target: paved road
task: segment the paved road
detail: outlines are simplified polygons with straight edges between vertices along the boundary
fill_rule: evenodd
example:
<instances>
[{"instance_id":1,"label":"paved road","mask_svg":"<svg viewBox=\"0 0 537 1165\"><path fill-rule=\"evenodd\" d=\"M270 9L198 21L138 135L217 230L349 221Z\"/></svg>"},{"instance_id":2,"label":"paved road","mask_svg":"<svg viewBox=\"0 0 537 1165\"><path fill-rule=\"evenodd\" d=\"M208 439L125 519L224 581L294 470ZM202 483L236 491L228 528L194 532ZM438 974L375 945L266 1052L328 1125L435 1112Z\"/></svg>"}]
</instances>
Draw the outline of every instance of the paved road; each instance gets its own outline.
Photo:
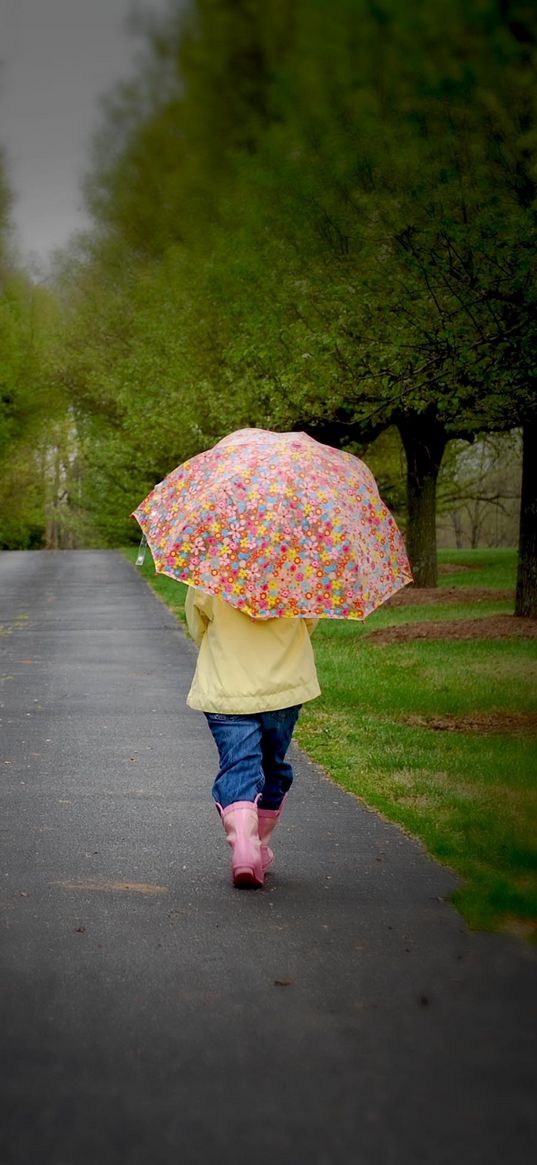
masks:
<instances>
[{"instance_id":1,"label":"paved road","mask_svg":"<svg viewBox=\"0 0 537 1165\"><path fill-rule=\"evenodd\" d=\"M470 934L445 899L456 883L451 873L427 859L420 847L341 791L298 753L296 784L277 838L277 869L262 892L236 892L229 881L227 844L208 795L216 758L203 718L184 707L195 654L175 621L126 561L114 552L2 553L0 557L1 691L1 1041L3 1065L0 1162L7 1165L350 1165L528 1165L535 1152L535 952L514 938Z\"/></svg>"}]
</instances>

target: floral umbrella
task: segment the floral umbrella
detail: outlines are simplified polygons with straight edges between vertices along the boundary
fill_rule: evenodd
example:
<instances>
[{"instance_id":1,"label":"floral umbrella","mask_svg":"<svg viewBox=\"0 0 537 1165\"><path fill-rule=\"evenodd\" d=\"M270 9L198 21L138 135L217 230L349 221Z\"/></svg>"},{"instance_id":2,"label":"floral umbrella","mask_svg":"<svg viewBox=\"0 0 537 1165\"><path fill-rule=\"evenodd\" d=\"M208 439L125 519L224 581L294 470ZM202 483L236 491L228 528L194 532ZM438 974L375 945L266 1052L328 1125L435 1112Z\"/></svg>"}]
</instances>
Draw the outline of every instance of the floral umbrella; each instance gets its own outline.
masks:
<instances>
[{"instance_id":1,"label":"floral umbrella","mask_svg":"<svg viewBox=\"0 0 537 1165\"><path fill-rule=\"evenodd\" d=\"M402 536L380 496L373 476L365 464L352 455L317 442L302 432L277 433L260 429L244 429L228 435L215 446L180 465L158 484L134 512L150 547L157 571L200 588L259 618L300 616L362 619L412 579Z\"/></svg>"}]
</instances>

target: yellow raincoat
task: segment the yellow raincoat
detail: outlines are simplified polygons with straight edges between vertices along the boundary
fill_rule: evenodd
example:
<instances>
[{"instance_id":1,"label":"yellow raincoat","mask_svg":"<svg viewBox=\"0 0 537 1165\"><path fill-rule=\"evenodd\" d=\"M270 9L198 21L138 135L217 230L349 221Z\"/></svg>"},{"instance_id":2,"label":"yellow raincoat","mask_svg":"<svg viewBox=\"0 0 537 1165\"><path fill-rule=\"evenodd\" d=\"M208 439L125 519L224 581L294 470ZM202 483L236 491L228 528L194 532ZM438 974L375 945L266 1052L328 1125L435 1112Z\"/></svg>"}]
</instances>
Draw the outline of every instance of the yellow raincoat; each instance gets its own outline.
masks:
<instances>
[{"instance_id":1,"label":"yellow raincoat","mask_svg":"<svg viewBox=\"0 0 537 1165\"><path fill-rule=\"evenodd\" d=\"M186 703L196 710L226 714L255 713L280 709L303 703L320 695L310 635L317 623L316 619L287 618L255 619L225 602L193 587L188 587L185 609L188 631L200 650L196 670Z\"/></svg>"}]
</instances>

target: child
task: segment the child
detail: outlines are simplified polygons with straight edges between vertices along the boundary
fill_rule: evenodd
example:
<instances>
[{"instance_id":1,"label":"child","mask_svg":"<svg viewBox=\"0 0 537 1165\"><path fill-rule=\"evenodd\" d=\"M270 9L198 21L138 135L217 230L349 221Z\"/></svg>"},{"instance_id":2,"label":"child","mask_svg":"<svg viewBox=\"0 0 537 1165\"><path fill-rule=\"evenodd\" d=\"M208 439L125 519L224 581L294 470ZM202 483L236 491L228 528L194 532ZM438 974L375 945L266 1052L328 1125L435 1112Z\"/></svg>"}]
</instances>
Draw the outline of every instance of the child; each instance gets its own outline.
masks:
<instances>
[{"instance_id":1,"label":"child","mask_svg":"<svg viewBox=\"0 0 537 1165\"><path fill-rule=\"evenodd\" d=\"M232 874L235 887L260 887L273 858L268 842L279 818L283 802L293 780L293 771L285 757L302 704L320 694L310 636L318 620L295 618L255 619L216 597L189 586L185 606L188 630L199 649L198 663L187 700L188 706L204 712L219 753L220 766L212 791L232 852Z\"/></svg>"}]
</instances>

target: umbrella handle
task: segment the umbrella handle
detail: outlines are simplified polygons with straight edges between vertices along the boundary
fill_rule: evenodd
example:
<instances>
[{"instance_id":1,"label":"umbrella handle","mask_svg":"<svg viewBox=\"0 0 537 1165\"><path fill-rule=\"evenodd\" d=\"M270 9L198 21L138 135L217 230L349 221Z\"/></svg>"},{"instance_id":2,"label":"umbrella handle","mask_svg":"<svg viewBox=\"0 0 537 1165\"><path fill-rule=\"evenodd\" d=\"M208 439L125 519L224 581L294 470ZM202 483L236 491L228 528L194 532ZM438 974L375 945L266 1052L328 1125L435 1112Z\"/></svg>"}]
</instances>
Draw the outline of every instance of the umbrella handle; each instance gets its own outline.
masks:
<instances>
[{"instance_id":1,"label":"umbrella handle","mask_svg":"<svg viewBox=\"0 0 537 1165\"><path fill-rule=\"evenodd\" d=\"M147 539L145 535L143 535L140 542L137 555L136 562L136 566L142 566L145 560L146 553L147 547Z\"/></svg>"}]
</instances>

